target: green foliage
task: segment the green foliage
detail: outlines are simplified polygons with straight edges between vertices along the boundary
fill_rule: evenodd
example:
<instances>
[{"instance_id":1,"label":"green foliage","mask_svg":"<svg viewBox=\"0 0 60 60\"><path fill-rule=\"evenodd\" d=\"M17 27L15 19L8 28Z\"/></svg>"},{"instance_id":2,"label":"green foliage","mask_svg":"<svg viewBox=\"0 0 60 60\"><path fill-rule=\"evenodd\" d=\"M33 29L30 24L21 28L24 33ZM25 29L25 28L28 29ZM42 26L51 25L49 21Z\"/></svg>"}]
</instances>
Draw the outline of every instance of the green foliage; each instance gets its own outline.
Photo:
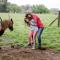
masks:
<instances>
[{"instance_id":1,"label":"green foliage","mask_svg":"<svg viewBox=\"0 0 60 60\"><path fill-rule=\"evenodd\" d=\"M16 4L12 4L8 2L7 1L7 0L6 1L4 4L0 4L0 12L9 12L18 13L22 12L23 13L27 11L28 10L32 10L33 12L40 13L49 13L48 7L47 9L44 5L32 5L34 6L27 5L17 6Z\"/></svg>"},{"instance_id":2,"label":"green foliage","mask_svg":"<svg viewBox=\"0 0 60 60\"><path fill-rule=\"evenodd\" d=\"M20 7L15 4L8 3L7 6L7 11L9 12L11 12L16 13L14 12L18 13L22 11L21 10Z\"/></svg>"},{"instance_id":3,"label":"green foliage","mask_svg":"<svg viewBox=\"0 0 60 60\"><path fill-rule=\"evenodd\" d=\"M7 7L7 0L1 0L0 3L0 12L7 12L7 9L6 11Z\"/></svg>"},{"instance_id":4,"label":"green foliage","mask_svg":"<svg viewBox=\"0 0 60 60\"><path fill-rule=\"evenodd\" d=\"M32 8L33 12L38 13L49 13L48 7L47 9L44 5L33 5Z\"/></svg>"}]
</instances>

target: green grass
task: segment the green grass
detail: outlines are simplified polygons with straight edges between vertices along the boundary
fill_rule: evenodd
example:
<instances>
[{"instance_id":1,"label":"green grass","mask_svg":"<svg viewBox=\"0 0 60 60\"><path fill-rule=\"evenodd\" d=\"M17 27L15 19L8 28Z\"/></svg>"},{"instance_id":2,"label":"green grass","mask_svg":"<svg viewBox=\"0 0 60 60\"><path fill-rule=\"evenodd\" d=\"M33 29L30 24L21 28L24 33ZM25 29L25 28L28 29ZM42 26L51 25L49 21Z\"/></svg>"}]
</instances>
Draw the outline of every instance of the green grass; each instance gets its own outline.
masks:
<instances>
[{"instance_id":1,"label":"green grass","mask_svg":"<svg viewBox=\"0 0 60 60\"><path fill-rule=\"evenodd\" d=\"M3 19L8 19L10 15L10 18L13 18L14 24L14 31L12 32L11 33L9 29L7 29L3 35L3 36L0 37L0 45L4 45L17 44L17 43L23 45L23 46L27 43L28 37L29 28L25 25L23 20L24 18L24 14L17 14L9 13L11 14L5 13L0 13L0 15L2 18ZM44 33L43 31L42 38L42 45L44 45L50 48L57 49L55 50L60 50L60 28L57 27L57 19L51 27L47 26L57 17L57 15L49 14L38 14L38 15L41 19L45 26ZM6 40L7 40L7 41L6 42Z\"/></svg>"}]
</instances>

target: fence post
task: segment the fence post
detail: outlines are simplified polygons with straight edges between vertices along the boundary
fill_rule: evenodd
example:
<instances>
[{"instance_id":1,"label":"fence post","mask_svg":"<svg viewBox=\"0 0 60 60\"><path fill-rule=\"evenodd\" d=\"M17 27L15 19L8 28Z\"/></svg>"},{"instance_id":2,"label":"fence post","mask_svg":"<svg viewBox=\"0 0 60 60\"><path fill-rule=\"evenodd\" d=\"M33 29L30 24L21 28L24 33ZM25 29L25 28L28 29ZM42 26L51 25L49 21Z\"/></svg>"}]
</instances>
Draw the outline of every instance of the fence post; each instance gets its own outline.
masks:
<instances>
[{"instance_id":1,"label":"fence post","mask_svg":"<svg viewBox=\"0 0 60 60\"><path fill-rule=\"evenodd\" d=\"M58 27L60 27L60 12L59 10L58 19Z\"/></svg>"}]
</instances>

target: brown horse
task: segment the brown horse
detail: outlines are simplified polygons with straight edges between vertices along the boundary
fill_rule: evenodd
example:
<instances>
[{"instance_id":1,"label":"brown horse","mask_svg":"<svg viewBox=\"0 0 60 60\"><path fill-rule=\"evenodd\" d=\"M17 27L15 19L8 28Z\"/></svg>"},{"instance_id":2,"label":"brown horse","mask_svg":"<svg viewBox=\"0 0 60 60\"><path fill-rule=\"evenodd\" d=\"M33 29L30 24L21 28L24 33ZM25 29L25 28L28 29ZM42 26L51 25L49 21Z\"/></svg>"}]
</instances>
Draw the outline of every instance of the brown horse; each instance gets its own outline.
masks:
<instances>
[{"instance_id":1,"label":"brown horse","mask_svg":"<svg viewBox=\"0 0 60 60\"><path fill-rule=\"evenodd\" d=\"M9 29L9 30L13 31L13 20L11 19L1 21L3 20L0 18L1 19L0 26L0 36L3 35L3 34L8 27Z\"/></svg>"}]
</instances>

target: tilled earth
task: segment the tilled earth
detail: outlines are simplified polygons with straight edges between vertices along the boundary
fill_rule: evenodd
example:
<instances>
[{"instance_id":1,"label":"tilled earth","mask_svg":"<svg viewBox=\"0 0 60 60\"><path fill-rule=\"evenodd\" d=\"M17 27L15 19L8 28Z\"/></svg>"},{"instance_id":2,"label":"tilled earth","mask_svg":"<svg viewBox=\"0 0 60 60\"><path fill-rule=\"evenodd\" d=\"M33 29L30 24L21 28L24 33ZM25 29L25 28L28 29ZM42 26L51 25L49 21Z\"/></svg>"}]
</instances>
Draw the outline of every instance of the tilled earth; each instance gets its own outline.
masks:
<instances>
[{"instance_id":1,"label":"tilled earth","mask_svg":"<svg viewBox=\"0 0 60 60\"><path fill-rule=\"evenodd\" d=\"M11 48L7 47L9 48L4 48L0 49L0 60L60 60L60 53L52 50L52 49L41 50L35 49L37 50L33 50L30 48Z\"/></svg>"}]
</instances>

